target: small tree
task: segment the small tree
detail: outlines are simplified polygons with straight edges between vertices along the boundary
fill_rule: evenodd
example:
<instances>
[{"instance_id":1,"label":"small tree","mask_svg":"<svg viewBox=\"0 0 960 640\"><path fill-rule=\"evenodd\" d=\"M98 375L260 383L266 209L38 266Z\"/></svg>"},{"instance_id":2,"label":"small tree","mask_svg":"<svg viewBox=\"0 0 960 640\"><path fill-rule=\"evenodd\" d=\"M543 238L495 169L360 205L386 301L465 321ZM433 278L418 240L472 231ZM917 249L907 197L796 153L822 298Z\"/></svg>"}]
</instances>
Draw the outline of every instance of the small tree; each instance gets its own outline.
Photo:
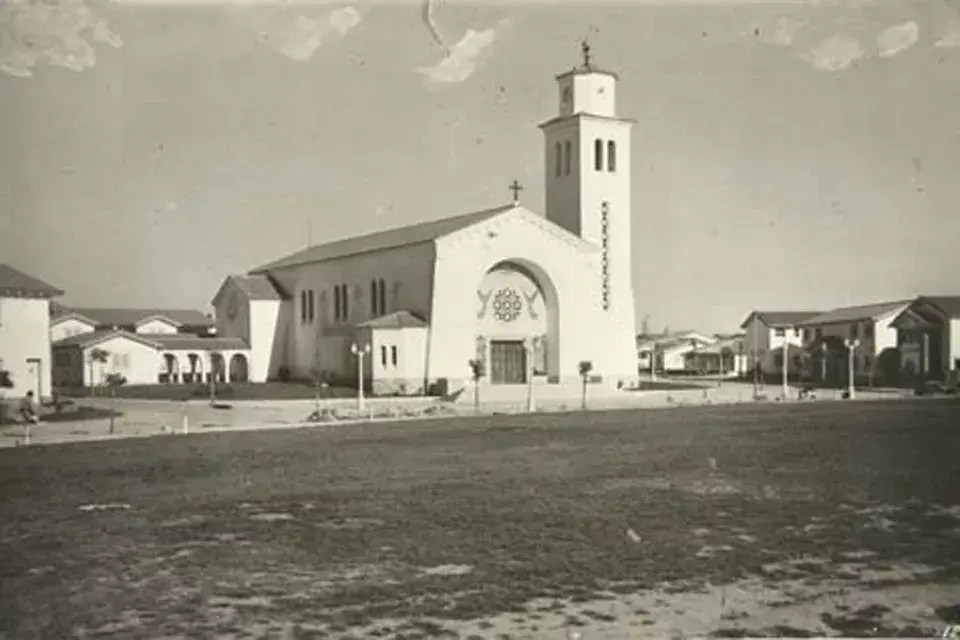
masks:
<instances>
[{"instance_id":1,"label":"small tree","mask_svg":"<svg viewBox=\"0 0 960 640\"><path fill-rule=\"evenodd\" d=\"M472 377L474 384L474 398L475 412L479 413L480 405L479 382L485 375L485 361L478 359L471 359L469 362Z\"/></svg>"},{"instance_id":2,"label":"small tree","mask_svg":"<svg viewBox=\"0 0 960 640\"><path fill-rule=\"evenodd\" d=\"M897 384L900 382L901 364L901 355L899 349L895 348L887 348L880 353L877 359L876 365L884 384Z\"/></svg>"},{"instance_id":3,"label":"small tree","mask_svg":"<svg viewBox=\"0 0 960 640\"><path fill-rule=\"evenodd\" d=\"M93 395L95 395L96 386L94 383L94 376L95 364L106 364L108 360L109 354L107 351L99 348L94 348L89 352L88 357L90 372L90 384L93 391Z\"/></svg>"},{"instance_id":4,"label":"small tree","mask_svg":"<svg viewBox=\"0 0 960 640\"><path fill-rule=\"evenodd\" d=\"M106 384L110 391L110 395L113 400L110 410L110 418L109 433L114 435L115 425L115 406L116 392L117 388L127 383L126 377L116 372L114 372L107 375L105 379Z\"/></svg>"},{"instance_id":5,"label":"small tree","mask_svg":"<svg viewBox=\"0 0 960 640\"><path fill-rule=\"evenodd\" d=\"M0 368L0 425L8 422L7 407L4 401L5 397L5 392L1 391L4 389L12 389L14 386L12 376L8 370Z\"/></svg>"},{"instance_id":6,"label":"small tree","mask_svg":"<svg viewBox=\"0 0 960 640\"><path fill-rule=\"evenodd\" d=\"M329 387L329 378L330 376L328 372L315 365L315 366L310 369L310 377L314 385L315 393L315 412L319 417L321 410L321 389Z\"/></svg>"},{"instance_id":7,"label":"small tree","mask_svg":"<svg viewBox=\"0 0 960 640\"><path fill-rule=\"evenodd\" d=\"M582 397L581 406L582 410L586 410L587 404L587 387L590 374L593 369L593 365L591 361L585 361L587 360L579 362L579 374L582 380Z\"/></svg>"}]
</instances>

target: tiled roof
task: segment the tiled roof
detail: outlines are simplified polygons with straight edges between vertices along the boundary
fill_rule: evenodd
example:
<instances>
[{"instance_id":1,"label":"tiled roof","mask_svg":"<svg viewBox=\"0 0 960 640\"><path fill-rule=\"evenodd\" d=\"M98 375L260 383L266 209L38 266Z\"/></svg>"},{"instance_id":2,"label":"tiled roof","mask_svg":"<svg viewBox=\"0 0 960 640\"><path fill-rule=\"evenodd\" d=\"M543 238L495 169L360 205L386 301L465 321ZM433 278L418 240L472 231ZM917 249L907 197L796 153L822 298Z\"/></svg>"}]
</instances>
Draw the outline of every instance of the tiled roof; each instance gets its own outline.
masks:
<instances>
[{"instance_id":1,"label":"tiled roof","mask_svg":"<svg viewBox=\"0 0 960 640\"><path fill-rule=\"evenodd\" d=\"M431 241L513 209L515 205L511 204L490 209L438 220L414 224L355 237L351 237L311 247L252 270L250 274L257 274L303 264L318 262L359 254Z\"/></svg>"},{"instance_id":2,"label":"tiled roof","mask_svg":"<svg viewBox=\"0 0 960 640\"><path fill-rule=\"evenodd\" d=\"M402 310L394 312L369 320L357 325L361 327L376 329L390 329L414 327L428 327L426 321L409 311Z\"/></svg>"},{"instance_id":3,"label":"tiled roof","mask_svg":"<svg viewBox=\"0 0 960 640\"><path fill-rule=\"evenodd\" d=\"M928 301L938 308L950 318L960 318L960 296L921 296L918 300Z\"/></svg>"},{"instance_id":4,"label":"tiled roof","mask_svg":"<svg viewBox=\"0 0 960 640\"><path fill-rule=\"evenodd\" d=\"M232 337L207 337L193 336L186 334L150 334L144 336L164 350L245 350L250 348L245 339Z\"/></svg>"},{"instance_id":5,"label":"tiled roof","mask_svg":"<svg viewBox=\"0 0 960 640\"><path fill-rule=\"evenodd\" d=\"M867 320L876 318L906 307L911 300L894 301L838 308L811 317L800 323L801 326L810 326Z\"/></svg>"},{"instance_id":6,"label":"tiled roof","mask_svg":"<svg viewBox=\"0 0 960 640\"><path fill-rule=\"evenodd\" d=\"M153 317L166 318L181 325L192 326L208 326L214 323L200 310L176 309L134 309L112 308L76 308L58 307L53 316L54 321L60 318L75 314L91 320L104 327L115 326L133 326L144 320Z\"/></svg>"},{"instance_id":7,"label":"tiled roof","mask_svg":"<svg viewBox=\"0 0 960 640\"><path fill-rule=\"evenodd\" d=\"M26 274L5 263L0 263L0 295L16 297L41 298L47 298L62 295L64 292L32 276Z\"/></svg>"},{"instance_id":8,"label":"tiled roof","mask_svg":"<svg viewBox=\"0 0 960 640\"><path fill-rule=\"evenodd\" d=\"M207 338L185 334L139 334L122 330L107 330L78 334L64 338L53 343L53 347L77 346L81 348L88 348L114 338L123 338L144 344L158 350L192 350L205 351L228 350L245 350L250 348L242 338L222 337L211 337Z\"/></svg>"},{"instance_id":9,"label":"tiled roof","mask_svg":"<svg viewBox=\"0 0 960 640\"><path fill-rule=\"evenodd\" d=\"M777 328L782 327L792 327L796 326L807 319L821 313L821 311L753 311L741 325L742 330L746 328L754 317L758 317L761 321L769 327Z\"/></svg>"},{"instance_id":10,"label":"tiled roof","mask_svg":"<svg viewBox=\"0 0 960 640\"><path fill-rule=\"evenodd\" d=\"M59 347L76 346L82 348L88 348L114 338L122 338L129 339L157 349L159 345L149 338L143 335L123 330L106 330L104 331L97 331L78 334L66 337L53 343L52 347Z\"/></svg>"},{"instance_id":11,"label":"tiled roof","mask_svg":"<svg viewBox=\"0 0 960 640\"><path fill-rule=\"evenodd\" d=\"M274 283L265 275L236 275L228 277L250 300L282 300L283 298Z\"/></svg>"}]
</instances>

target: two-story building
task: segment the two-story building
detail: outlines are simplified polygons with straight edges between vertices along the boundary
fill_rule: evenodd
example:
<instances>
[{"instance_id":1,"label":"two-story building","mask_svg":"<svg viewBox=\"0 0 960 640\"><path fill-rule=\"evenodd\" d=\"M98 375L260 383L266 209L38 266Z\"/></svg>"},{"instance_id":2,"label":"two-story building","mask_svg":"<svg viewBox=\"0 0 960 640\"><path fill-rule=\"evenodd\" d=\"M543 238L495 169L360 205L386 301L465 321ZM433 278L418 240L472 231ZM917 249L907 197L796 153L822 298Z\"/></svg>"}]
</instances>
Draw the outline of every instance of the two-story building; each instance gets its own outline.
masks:
<instances>
[{"instance_id":1,"label":"two-story building","mask_svg":"<svg viewBox=\"0 0 960 640\"><path fill-rule=\"evenodd\" d=\"M868 376L876 374L877 357L886 349L895 349L897 345L897 330L890 324L909 304L910 300L900 300L836 308L809 318L798 325L803 331L804 343L811 353L816 353L817 345L824 345L835 350L850 341L856 341L854 352L854 370L856 376Z\"/></svg>"},{"instance_id":2,"label":"two-story building","mask_svg":"<svg viewBox=\"0 0 960 640\"><path fill-rule=\"evenodd\" d=\"M920 296L911 302L889 325L897 332L897 342L901 359L901 366L904 371L918 375L923 379L956 379L960 370L960 296Z\"/></svg>"},{"instance_id":3,"label":"two-story building","mask_svg":"<svg viewBox=\"0 0 960 640\"><path fill-rule=\"evenodd\" d=\"M14 387L0 390L0 394L12 398L23 397L27 391L33 391L36 398L49 397L51 389L51 350L49 316L51 299L64 294L61 290L5 264L0 264L0 368L8 373Z\"/></svg>"},{"instance_id":4,"label":"two-story building","mask_svg":"<svg viewBox=\"0 0 960 640\"><path fill-rule=\"evenodd\" d=\"M784 349L786 344L788 374L792 375L799 374L803 369L804 344L801 324L806 320L819 314L819 311L752 311L740 326L744 333L742 340L748 359L750 371L758 368L763 374L782 373L784 364Z\"/></svg>"}]
</instances>

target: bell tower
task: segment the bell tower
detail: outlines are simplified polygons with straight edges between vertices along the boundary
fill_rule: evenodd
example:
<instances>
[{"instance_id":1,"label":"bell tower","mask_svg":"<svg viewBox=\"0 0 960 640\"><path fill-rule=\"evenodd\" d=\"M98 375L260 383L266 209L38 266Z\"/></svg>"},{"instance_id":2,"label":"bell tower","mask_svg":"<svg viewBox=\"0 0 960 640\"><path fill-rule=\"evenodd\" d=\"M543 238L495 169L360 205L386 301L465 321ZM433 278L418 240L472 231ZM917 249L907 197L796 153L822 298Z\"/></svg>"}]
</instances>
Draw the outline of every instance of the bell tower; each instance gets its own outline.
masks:
<instances>
[{"instance_id":1,"label":"bell tower","mask_svg":"<svg viewBox=\"0 0 960 640\"><path fill-rule=\"evenodd\" d=\"M617 74L597 68L592 62L590 45L583 41L581 65L557 76L559 107L557 116L539 126L544 133L546 218L599 247L602 253L600 271L595 276L603 309L633 330L634 302L632 282L631 209L631 134L634 121L616 116Z\"/></svg>"}]
</instances>

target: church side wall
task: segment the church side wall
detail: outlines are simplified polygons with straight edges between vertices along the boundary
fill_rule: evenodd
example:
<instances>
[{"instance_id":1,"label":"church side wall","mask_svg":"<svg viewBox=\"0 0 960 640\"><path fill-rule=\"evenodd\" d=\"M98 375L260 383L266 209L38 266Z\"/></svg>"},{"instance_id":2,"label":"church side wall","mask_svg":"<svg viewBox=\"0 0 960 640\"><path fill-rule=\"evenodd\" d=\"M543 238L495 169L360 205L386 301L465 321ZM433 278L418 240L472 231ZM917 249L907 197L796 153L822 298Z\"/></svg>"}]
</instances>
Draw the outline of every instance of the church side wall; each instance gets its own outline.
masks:
<instances>
[{"instance_id":1,"label":"church side wall","mask_svg":"<svg viewBox=\"0 0 960 640\"><path fill-rule=\"evenodd\" d=\"M420 243L279 270L270 273L291 295L289 329L289 350L286 364L294 378L309 378L311 368L316 366L336 377L356 379L355 360L350 351L357 324L375 317L371 304L371 284L373 280L384 280L386 309L377 311L376 316L399 310L408 310L429 321L431 310L432 265L434 252L432 243ZM348 318L335 319L335 286L346 285L348 289ZM301 314L301 295L303 291L313 291L315 310L313 318L303 322Z\"/></svg>"},{"instance_id":2,"label":"church side wall","mask_svg":"<svg viewBox=\"0 0 960 640\"><path fill-rule=\"evenodd\" d=\"M276 300L253 300L249 302L250 315L249 321L250 331L250 355L249 378L251 382L265 382L269 378L276 374L276 369L270 367L276 361L274 355L283 351L280 343L281 317L281 302Z\"/></svg>"}]
</instances>

